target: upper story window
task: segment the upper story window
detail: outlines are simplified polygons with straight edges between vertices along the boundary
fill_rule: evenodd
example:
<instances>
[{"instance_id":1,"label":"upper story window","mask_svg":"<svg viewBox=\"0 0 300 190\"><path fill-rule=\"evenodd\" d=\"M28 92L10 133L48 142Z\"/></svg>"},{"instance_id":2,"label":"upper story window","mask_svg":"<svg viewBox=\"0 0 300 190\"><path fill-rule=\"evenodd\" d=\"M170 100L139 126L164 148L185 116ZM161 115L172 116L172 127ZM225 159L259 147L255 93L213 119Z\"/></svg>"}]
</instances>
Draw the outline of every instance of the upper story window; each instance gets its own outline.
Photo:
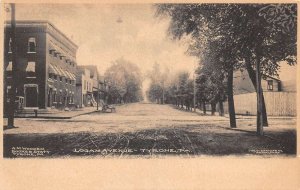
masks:
<instances>
[{"instance_id":1,"label":"upper story window","mask_svg":"<svg viewBox=\"0 0 300 190\"><path fill-rule=\"evenodd\" d=\"M13 39L9 38L8 49L8 53L12 53L12 40Z\"/></svg>"},{"instance_id":2,"label":"upper story window","mask_svg":"<svg viewBox=\"0 0 300 190\"><path fill-rule=\"evenodd\" d=\"M267 89L271 91L273 90L273 80L268 80L267 83Z\"/></svg>"},{"instance_id":3,"label":"upper story window","mask_svg":"<svg viewBox=\"0 0 300 190\"><path fill-rule=\"evenodd\" d=\"M36 53L36 41L34 37L30 37L28 41L28 53Z\"/></svg>"}]
</instances>

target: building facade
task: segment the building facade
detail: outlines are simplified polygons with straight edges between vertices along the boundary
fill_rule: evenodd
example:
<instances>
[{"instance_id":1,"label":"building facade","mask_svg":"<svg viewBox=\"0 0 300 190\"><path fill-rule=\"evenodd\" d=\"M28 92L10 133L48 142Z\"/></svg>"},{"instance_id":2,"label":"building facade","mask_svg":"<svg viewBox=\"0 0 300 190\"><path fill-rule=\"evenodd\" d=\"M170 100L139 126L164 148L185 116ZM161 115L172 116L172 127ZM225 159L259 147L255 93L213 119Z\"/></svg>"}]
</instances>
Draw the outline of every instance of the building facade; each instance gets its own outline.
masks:
<instances>
[{"instance_id":1,"label":"building facade","mask_svg":"<svg viewBox=\"0 0 300 190\"><path fill-rule=\"evenodd\" d=\"M16 79L16 96L24 98L24 108L37 108L41 109L54 108L64 109L74 107L74 100L76 88L76 57L77 45L68 38L52 24L46 21L16 21L16 42L17 46L16 57L16 62L17 68L12 68L11 33L11 24L7 22L5 26L4 53L4 107L8 106L9 99L8 95L12 84L12 69L16 69L18 78Z\"/></svg>"},{"instance_id":2,"label":"building facade","mask_svg":"<svg viewBox=\"0 0 300 190\"><path fill-rule=\"evenodd\" d=\"M77 67L76 82L76 104L78 107L82 107L93 106L95 101L93 97L93 81L91 77L91 73L89 69L88 69L83 66L79 66Z\"/></svg>"}]
</instances>

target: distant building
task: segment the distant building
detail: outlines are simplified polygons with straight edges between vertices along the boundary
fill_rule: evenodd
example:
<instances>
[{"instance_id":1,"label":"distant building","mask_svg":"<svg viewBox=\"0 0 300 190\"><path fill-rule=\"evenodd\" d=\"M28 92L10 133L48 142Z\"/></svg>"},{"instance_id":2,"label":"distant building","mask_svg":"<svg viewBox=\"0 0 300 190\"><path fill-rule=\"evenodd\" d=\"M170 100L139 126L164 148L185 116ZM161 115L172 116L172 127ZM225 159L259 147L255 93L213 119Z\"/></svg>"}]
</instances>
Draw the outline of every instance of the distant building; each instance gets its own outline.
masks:
<instances>
[{"instance_id":1,"label":"distant building","mask_svg":"<svg viewBox=\"0 0 300 190\"><path fill-rule=\"evenodd\" d=\"M99 76L99 85L100 89L99 98L102 103L107 103L108 93L108 89L109 87L107 83L104 78L104 76L100 75Z\"/></svg>"},{"instance_id":2,"label":"distant building","mask_svg":"<svg viewBox=\"0 0 300 190\"><path fill-rule=\"evenodd\" d=\"M17 58L16 63L18 67L16 69L18 73L17 84L17 96L24 97L24 104L25 108L38 108L42 109L53 108L58 108L63 109L66 107L73 107L76 87L76 57L77 45L75 44L52 24L46 21L17 21L16 26L16 30ZM12 62L11 39L11 23L6 23L5 28L4 51L4 106L7 106L7 102L9 101L8 94L11 89L12 79Z\"/></svg>"},{"instance_id":3,"label":"distant building","mask_svg":"<svg viewBox=\"0 0 300 190\"><path fill-rule=\"evenodd\" d=\"M89 70L90 72L90 78L92 82L92 88L93 96L96 101L97 97L97 96L99 92L100 85L99 80L100 82L100 76L96 65L83 65L85 66L80 66L80 68L84 68Z\"/></svg>"},{"instance_id":4,"label":"distant building","mask_svg":"<svg viewBox=\"0 0 300 190\"><path fill-rule=\"evenodd\" d=\"M244 72L238 71L237 70L234 74L233 86L234 94L235 95L249 93L257 92L256 91L250 79L247 71L242 71ZM272 77L264 75L261 82L263 91L275 92L282 91L281 82L279 79Z\"/></svg>"},{"instance_id":5,"label":"distant building","mask_svg":"<svg viewBox=\"0 0 300 190\"><path fill-rule=\"evenodd\" d=\"M76 98L76 104L80 107L92 106L96 106L99 100L98 105L101 106L100 104L106 102L107 92L108 86L105 81L103 76L100 75L96 65L82 65L77 67L76 84L77 93Z\"/></svg>"},{"instance_id":6,"label":"distant building","mask_svg":"<svg viewBox=\"0 0 300 190\"><path fill-rule=\"evenodd\" d=\"M93 82L91 78L91 74L90 70L85 68L81 66L78 66L77 70L76 79L76 104L80 107L92 106L93 98L93 92L92 88Z\"/></svg>"}]
</instances>

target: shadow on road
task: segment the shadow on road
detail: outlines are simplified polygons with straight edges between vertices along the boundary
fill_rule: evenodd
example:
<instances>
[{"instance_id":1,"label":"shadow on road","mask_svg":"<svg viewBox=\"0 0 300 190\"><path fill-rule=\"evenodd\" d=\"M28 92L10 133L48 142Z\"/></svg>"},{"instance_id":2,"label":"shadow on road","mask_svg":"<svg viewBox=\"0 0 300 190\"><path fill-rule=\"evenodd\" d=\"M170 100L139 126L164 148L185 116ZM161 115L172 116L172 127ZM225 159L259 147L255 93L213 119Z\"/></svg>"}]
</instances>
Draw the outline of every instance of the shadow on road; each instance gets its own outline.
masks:
<instances>
[{"instance_id":1,"label":"shadow on road","mask_svg":"<svg viewBox=\"0 0 300 190\"><path fill-rule=\"evenodd\" d=\"M208 155L213 156L236 155L266 155L270 156L275 155L296 155L296 131L284 132L272 132L272 138L258 136L251 132L242 130L230 129L218 133L212 132L221 127L206 125L200 126L198 125L181 127L172 127L160 129L153 129L141 130L133 132L105 133L88 133L42 134L4 134L4 157L8 158L19 157L33 157L29 154L22 154L21 149L19 152L15 150L16 147L33 148L41 148L49 152L42 155L38 155L38 157L83 156L99 156L103 157L116 156L154 156L158 155L165 156L175 156L179 155L194 156Z\"/></svg>"}]
</instances>

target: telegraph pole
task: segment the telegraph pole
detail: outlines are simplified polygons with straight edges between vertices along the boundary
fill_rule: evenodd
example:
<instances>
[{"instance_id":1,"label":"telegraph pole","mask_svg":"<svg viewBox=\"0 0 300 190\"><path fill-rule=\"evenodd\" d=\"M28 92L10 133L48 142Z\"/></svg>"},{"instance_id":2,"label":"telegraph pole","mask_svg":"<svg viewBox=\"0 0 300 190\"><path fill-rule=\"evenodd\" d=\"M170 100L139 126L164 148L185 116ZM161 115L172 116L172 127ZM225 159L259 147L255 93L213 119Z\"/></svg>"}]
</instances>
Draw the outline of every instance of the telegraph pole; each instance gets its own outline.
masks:
<instances>
[{"instance_id":1,"label":"telegraph pole","mask_svg":"<svg viewBox=\"0 0 300 190\"><path fill-rule=\"evenodd\" d=\"M10 99L8 111L8 123L7 128L13 128L14 126L14 121L15 103L16 92L17 78L17 74L16 53L16 49L17 51L16 44L16 32L15 9L15 4L13 3L11 3L11 39L12 59L12 81L10 93L8 95L9 99Z\"/></svg>"},{"instance_id":2,"label":"telegraph pole","mask_svg":"<svg viewBox=\"0 0 300 190\"><path fill-rule=\"evenodd\" d=\"M259 53L256 61L256 74L257 92L257 134L259 135L263 135L263 125L262 108L262 100L263 96L262 95L261 78L260 58L260 57Z\"/></svg>"}]
</instances>

